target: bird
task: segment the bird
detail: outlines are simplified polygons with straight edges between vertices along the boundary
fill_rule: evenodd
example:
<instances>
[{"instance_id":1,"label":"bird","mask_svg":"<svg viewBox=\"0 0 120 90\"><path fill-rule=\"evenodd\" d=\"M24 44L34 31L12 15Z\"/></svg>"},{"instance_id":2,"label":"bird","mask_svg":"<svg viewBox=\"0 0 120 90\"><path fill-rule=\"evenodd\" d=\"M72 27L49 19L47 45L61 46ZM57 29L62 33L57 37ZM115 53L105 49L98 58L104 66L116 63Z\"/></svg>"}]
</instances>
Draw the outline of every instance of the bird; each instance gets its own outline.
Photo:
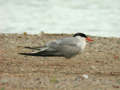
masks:
<instances>
[{"instance_id":1,"label":"bird","mask_svg":"<svg viewBox=\"0 0 120 90\"><path fill-rule=\"evenodd\" d=\"M37 56L50 57L55 56L59 57L63 57L68 58L68 59L73 57L77 55L83 51L85 49L86 45L86 41L93 41L92 39L85 34L83 33L75 33L73 36L59 39L53 40L48 42L44 45L39 47L26 47L24 48L38 50L40 51L28 53L18 53L22 55L33 56Z\"/></svg>"}]
</instances>

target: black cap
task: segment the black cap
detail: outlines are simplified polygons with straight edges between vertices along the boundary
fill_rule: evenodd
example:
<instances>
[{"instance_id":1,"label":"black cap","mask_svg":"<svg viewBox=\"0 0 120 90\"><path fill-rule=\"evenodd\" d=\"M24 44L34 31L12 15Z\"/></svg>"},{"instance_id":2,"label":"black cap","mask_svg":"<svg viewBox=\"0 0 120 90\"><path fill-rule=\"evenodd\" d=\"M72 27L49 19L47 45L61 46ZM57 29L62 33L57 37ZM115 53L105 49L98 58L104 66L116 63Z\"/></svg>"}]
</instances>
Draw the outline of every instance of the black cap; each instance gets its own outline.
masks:
<instances>
[{"instance_id":1,"label":"black cap","mask_svg":"<svg viewBox=\"0 0 120 90\"><path fill-rule=\"evenodd\" d=\"M73 37L80 36L86 38L88 37L83 33L77 33L73 35Z\"/></svg>"}]
</instances>

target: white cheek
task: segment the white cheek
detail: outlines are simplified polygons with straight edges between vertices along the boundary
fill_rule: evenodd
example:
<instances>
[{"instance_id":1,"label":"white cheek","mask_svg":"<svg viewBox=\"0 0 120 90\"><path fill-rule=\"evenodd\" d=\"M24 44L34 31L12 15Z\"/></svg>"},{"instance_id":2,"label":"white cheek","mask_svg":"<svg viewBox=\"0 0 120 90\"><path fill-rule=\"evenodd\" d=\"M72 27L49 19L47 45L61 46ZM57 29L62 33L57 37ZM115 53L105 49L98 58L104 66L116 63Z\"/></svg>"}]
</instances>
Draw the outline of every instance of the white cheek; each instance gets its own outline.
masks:
<instances>
[{"instance_id":1,"label":"white cheek","mask_svg":"<svg viewBox=\"0 0 120 90\"><path fill-rule=\"evenodd\" d=\"M77 38L79 43L77 43L77 45L80 49L82 52L84 50L86 46L86 42L85 38L83 38L78 36L75 38Z\"/></svg>"}]
</instances>

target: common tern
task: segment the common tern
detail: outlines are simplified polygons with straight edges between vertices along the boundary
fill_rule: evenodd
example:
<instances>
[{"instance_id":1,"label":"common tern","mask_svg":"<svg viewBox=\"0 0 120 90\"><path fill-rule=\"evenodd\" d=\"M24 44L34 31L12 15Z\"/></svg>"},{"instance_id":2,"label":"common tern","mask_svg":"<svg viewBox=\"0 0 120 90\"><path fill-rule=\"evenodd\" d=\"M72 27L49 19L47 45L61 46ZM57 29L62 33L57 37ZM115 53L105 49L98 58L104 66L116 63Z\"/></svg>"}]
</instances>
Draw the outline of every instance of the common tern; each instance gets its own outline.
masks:
<instances>
[{"instance_id":1,"label":"common tern","mask_svg":"<svg viewBox=\"0 0 120 90\"><path fill-rule=\"evenodd\" d=\"M68 37L60 39L50 41L43 46L39 47L25 47L25 48L38 50L40 51L28 53L21 53L19 54L30 56L41 56L45 57L52 56L56 56L68 58L72 58L74 56L78 55L80 53L85 49L86 45L86 40L89 41L93 41L92 39L83 33L75 33L72 37Z\"/></svg>"}]
</instances>

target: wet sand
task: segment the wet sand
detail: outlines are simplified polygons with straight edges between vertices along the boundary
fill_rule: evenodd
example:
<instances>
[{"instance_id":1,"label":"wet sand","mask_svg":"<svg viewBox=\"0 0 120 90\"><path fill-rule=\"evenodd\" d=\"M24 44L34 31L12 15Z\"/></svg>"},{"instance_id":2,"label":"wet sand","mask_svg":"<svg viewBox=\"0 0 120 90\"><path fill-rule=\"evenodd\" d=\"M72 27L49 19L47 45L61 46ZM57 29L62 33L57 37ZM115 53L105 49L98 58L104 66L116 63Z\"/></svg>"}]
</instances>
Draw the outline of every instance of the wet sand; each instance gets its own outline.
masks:
<instances>
[{"instance_id":1,"label":"wet sand","mask_svg":"<svg viewBox=\"0 0 120 90\"><path fill-rule=\"evenodd\" d=\"M46 57L24 56L17 53L30 52L32 52L32 50L26 49L23 47L28 46L39 46L44 45L47 41L65 37L70 36L72 35L67 34L48 34L30 35L25 33L23 34L0 34L0 86L0 90L120 90L120 38L113 38L99 37L91 36L94 41L87 44L87 46L83 53L82 53L77 56L70 59L66 59L62 57Z\"/></svg>"}]
</instances>

